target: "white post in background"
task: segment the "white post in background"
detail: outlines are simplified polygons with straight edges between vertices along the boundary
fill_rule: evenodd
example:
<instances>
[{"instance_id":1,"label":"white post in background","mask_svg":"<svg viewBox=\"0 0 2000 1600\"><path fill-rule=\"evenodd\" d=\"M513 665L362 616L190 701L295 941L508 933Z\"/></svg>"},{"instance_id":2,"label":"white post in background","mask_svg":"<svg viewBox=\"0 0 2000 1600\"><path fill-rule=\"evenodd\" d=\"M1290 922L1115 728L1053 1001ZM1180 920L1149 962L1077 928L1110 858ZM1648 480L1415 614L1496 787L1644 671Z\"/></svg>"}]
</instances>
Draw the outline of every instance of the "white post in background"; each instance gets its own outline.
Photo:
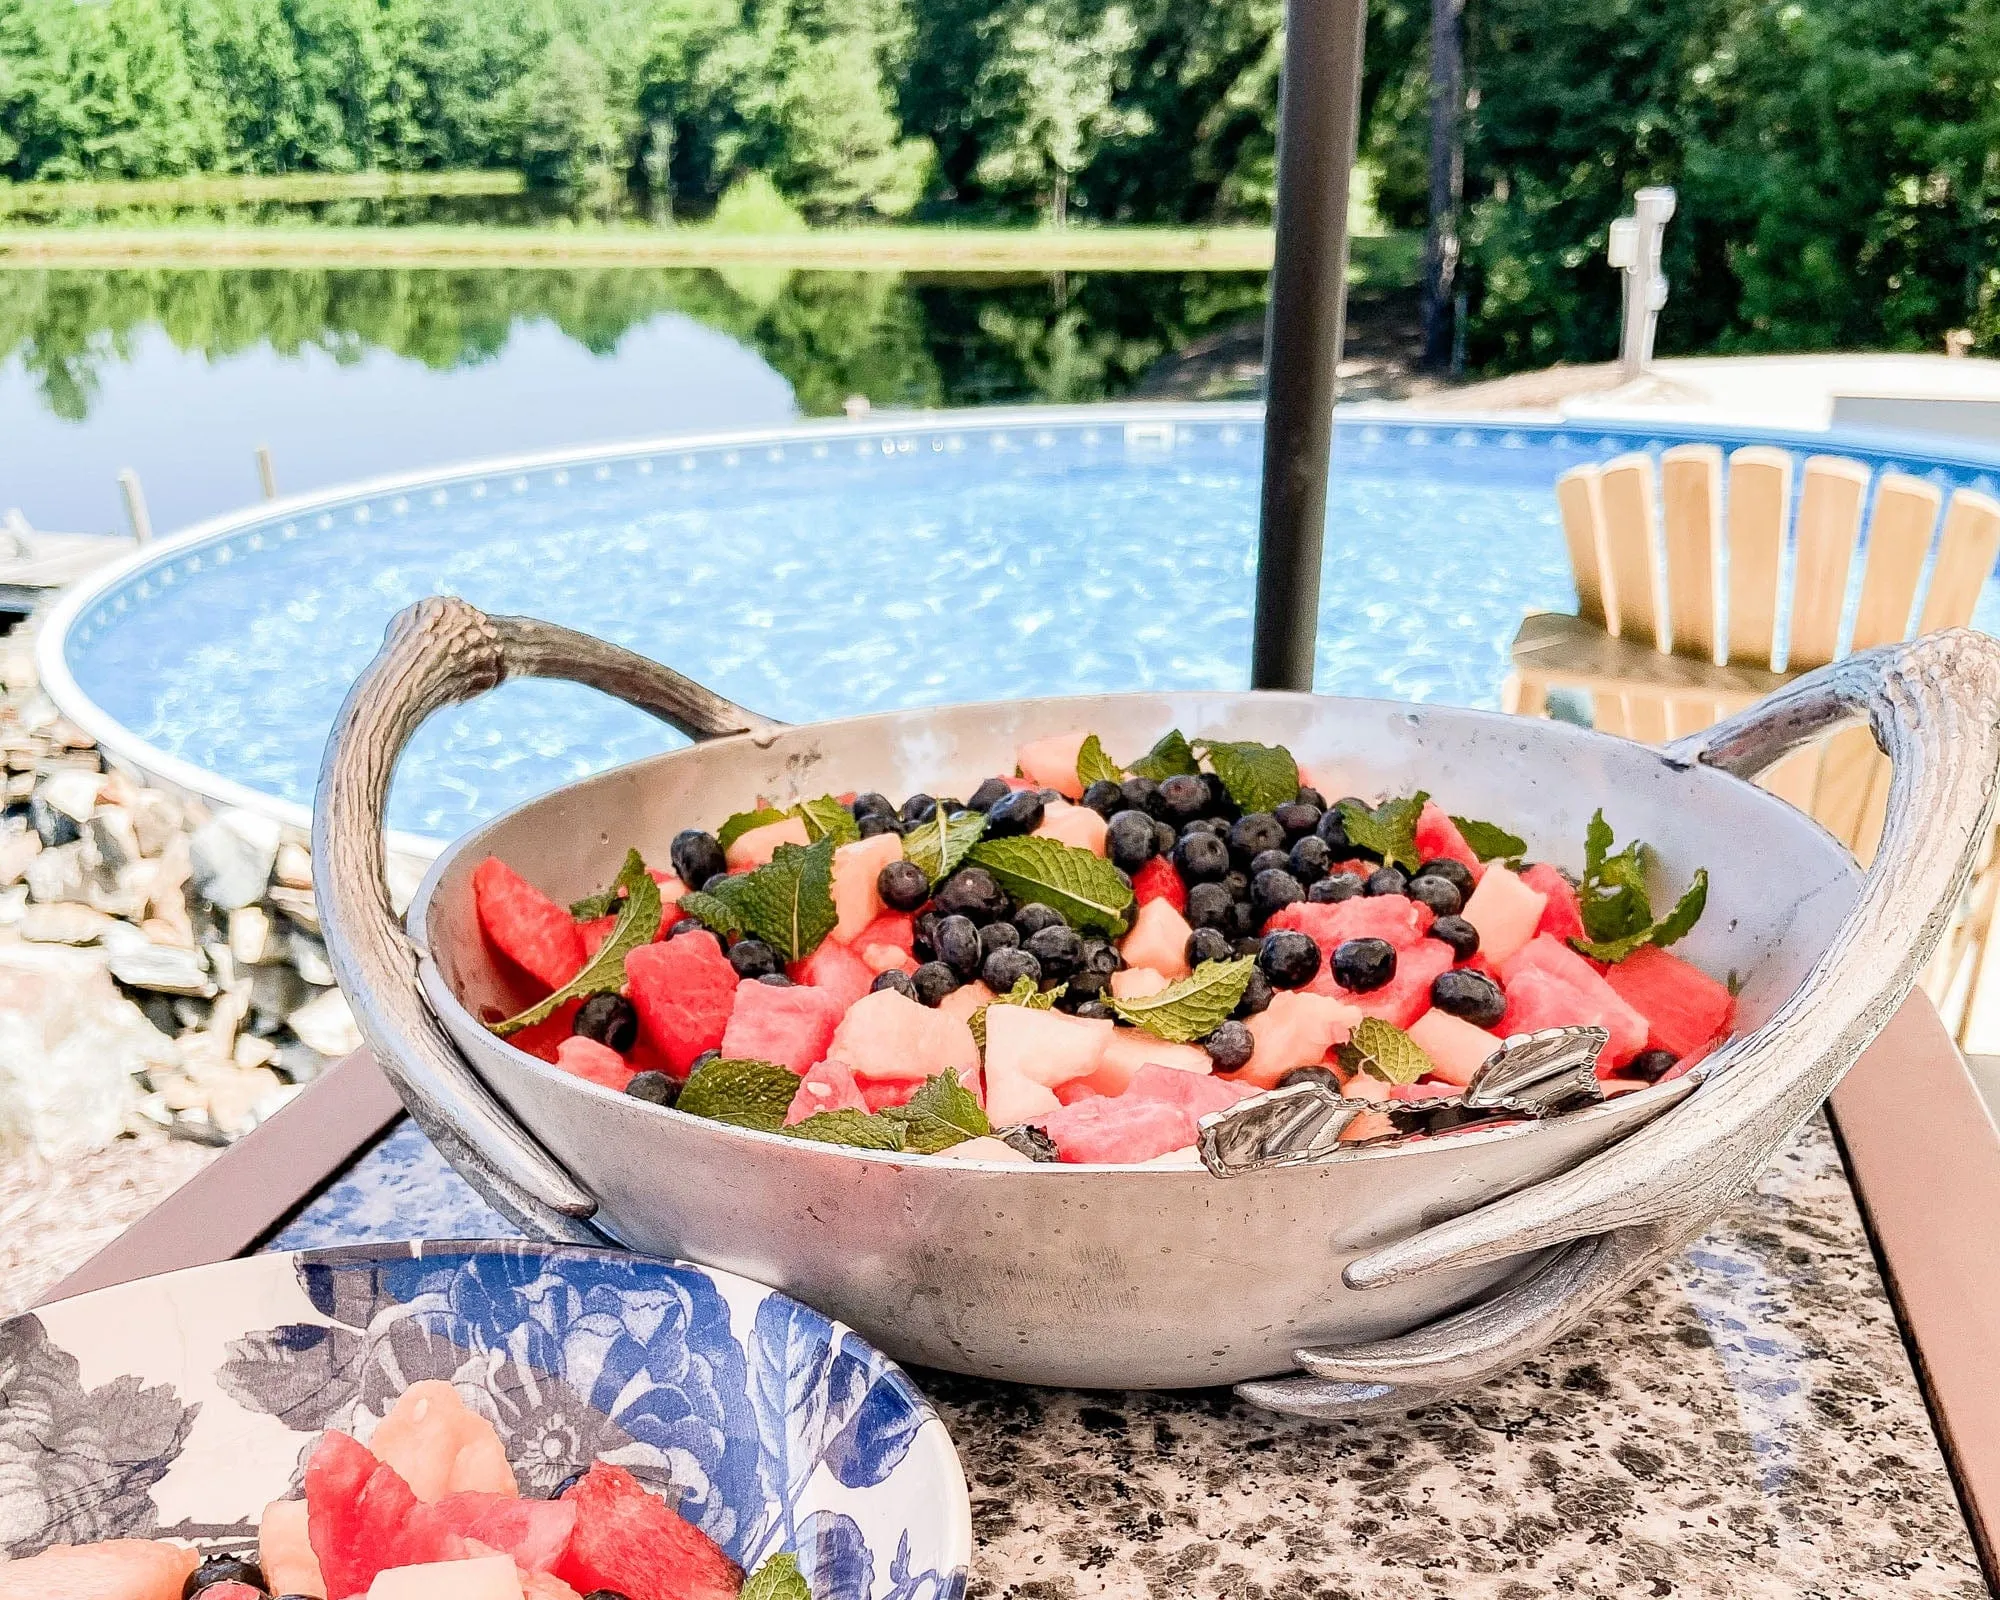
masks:
<instances>
[{"instance_id":1,"label":"white post in background","mask_svg":"<svg viewBox=\"0 0 2000 1600\"><path fill-rule=\"evenodd\" d=\"M255 449L256 461L263 498L268 501L277 499L278 495L273 458L269 446L261 444Z\"/></svg>"},{"instance_id":2,"label":"white post in background","mask_svg":"<svg viewBox=\"0 0 2000 1600\"><path fill-rule=\"evenodd\" d=\"M1664 227L1676 211L1676 193L1670 186L1644 187L1635 195L1635 215L1616 219L1611 225L1608 247L1608 264L1625 272L1619 364L1627 380L1640 377L1652 359L1658 314L1666 302L1669 285L1661 269Z\"/></svg>"},{"instance_id":3,"label":"white post in background","mask_svg":"<svg viewBox=\"0 0 2000 1600\"><path fill-rule=\"evenodd\" d=\"M153 535L150 520L139 477L133 469L126 468L118 472L118 482L124 497L128 517L135 541L142 543L149 541Z\"/></svg>"}]
</instances>

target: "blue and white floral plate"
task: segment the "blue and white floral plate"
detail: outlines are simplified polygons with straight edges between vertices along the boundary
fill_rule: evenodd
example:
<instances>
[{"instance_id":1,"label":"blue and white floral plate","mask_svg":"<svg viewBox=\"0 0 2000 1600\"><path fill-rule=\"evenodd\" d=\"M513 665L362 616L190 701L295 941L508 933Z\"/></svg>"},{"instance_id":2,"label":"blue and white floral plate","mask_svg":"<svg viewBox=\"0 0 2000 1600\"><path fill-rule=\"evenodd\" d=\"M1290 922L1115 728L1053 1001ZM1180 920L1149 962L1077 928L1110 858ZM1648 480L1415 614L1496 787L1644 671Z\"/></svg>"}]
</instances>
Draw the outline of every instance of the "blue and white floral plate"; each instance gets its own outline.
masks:
<instances>
[{"instance_id":1,"label":"blue and white floral plate","mask_svg":"<svg viewBox=\"0 0 2000 1600\"><path fill-rule=\"evenodd\" d=\"M296 1489L306 1448L321 1429L338 1427L364 1438L410 1382L444 1378L497 1425L525 1494L546 1494L591 1459L609 1458L661 1489L748 1570L776 1550L796 1551L816 1600L960 1600L970 1556L969 1503L960 1464L943 1424L901 1370L851 1330L776 1292L723 1272L602 1251L506 1241L365 1246L251 1257L86 1294L0 1323L0 1551L20 1558L52 1544L125 1536L186 1537L220 1549L250 1544L262 1506Z\"/></svg>"}]
</instances>

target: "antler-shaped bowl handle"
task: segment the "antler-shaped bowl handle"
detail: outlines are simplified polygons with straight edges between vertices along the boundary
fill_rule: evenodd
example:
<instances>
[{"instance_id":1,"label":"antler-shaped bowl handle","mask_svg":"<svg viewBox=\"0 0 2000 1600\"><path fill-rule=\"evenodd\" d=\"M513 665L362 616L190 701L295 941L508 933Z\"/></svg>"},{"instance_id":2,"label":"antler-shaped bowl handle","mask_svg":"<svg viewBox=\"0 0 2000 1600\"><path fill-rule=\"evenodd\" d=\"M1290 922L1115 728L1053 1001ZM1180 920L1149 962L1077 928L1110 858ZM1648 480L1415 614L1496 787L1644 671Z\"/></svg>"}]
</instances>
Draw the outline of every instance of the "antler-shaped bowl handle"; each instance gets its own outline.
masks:
<instances>
[{"instance_id":1,"label":"antler-shaped bowl handle","mask_svg":"<svg viewBox=\"0 0 2000 1600\"><path fill-rule=\"evenodd\" d=\"M1748 779L1833 727L1865 717L1892 766L1886 827L1857 901L1803 984L1765 1024L1710 1057L1706 1081L1681 1107L1563 1175L1363 1256L1348 1267L1345 1281L1360 1290L1567 1245L1532 1275L1481 1304L1399 1337L1357 1346L1296 1351L1305 1376L1246 1383L1238 1392L1259 1405L1310 1416L1339 1417L1409 1409L1502 1372L1559 1337L1676 1253L1751 1185L1786 1138L1817 1108L1905 999L1947 927L1992 821L1996 771L2000 771L2000 642L1972 630L1955 630L1857 654L1808 674L1732 718L1667 747L1662 758L1680 767L1700 763Z\"/></svg>"},{"instance_id":2,"label":"antler-shaped bowl handle","mask_svg":"<svg viewBox=\"0 0 2000 1600\"><path fill-rule=\"evenodd\" d=\"M316 799L313 834L314 885L331 966L369 1046L421 1128L491 1204L543 1239L602 1244L605 1237L590 1224L596 1202L522 1129L469 1067L424 1001L417 977L419 954L393 910L387 880L384 832L390 783L399 756L419 724L436 709L471 699L514 677L560 678L600 689L656 716L696 740L777 726L664 666L599 639L535 619L487 616L462 600L434 596L408 607L392 621L382 650L349 691L326 747Z\"/></svg>"}]
</instances>

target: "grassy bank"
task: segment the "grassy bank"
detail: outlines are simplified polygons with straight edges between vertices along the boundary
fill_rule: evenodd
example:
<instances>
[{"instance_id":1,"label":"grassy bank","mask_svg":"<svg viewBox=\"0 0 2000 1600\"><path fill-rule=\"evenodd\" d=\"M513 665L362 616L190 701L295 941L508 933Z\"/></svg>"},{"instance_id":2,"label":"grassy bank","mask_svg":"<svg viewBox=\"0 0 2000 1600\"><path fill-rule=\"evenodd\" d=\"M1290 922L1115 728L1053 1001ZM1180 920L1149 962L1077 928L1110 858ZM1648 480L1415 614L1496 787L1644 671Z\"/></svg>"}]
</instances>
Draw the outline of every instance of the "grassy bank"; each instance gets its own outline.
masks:
<instances>
[{"instance_id":1,"label":"grassy bank","mask_svg":"<svg viewBox=\"0 0 2000 1600\"><path fill-rule=\"evenodd\" d=\"M1155 271L1262 271L1270 265L1274 240L1270 229L1074 228L1059 231L897 227L742 235L699 228L322 227L187 227L173 228L0 228L0 268L239 267L463 267L758 266L806 269L947 272ZM1410 282L1419 244L1412 235L1370 235L1352 241L1357 282Z\"/></svg>"},{"instance_id":2,"label":"grassy bank","mask_svg":"<svg viewBox=\"0 0 2000 1600\"><path fill-rule=\"evenodd\" d=\"M512 171L462 170L438 172L396 172L372 171L343 174L227 175L167 179L90 182L0 183L0 215L46 215L65 211L131 208L176 208L274 203L317 203L343 200L459 196L506 196L525 192L524 176Z\"/></svg>"}]
</instances>

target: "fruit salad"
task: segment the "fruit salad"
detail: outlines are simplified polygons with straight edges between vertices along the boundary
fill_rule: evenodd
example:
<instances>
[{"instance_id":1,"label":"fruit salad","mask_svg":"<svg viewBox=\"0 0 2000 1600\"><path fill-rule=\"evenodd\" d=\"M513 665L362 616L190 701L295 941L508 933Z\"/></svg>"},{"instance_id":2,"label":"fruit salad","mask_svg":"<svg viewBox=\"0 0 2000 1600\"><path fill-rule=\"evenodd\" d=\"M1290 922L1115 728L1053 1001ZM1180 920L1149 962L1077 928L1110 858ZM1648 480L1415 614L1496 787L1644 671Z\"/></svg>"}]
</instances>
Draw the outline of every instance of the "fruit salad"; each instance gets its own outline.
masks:
<instances>
[{"instance_id":1,"label":"fruit salad","mask_svg":"<svg viewBox=\"0 0 2000 1600\"><path fill-rule=\"evenodd\" d=\"M603 1460L574 1475L549 1500L522 1498L498 1434L488 1420L467 1408L450 1382L428 1381L411 1385L377 1424L368 1445L332 1429L321 1435L305 1460L303 1497L274 1500L262 1513L255 1552L204 1553L175 1541L128 1539L54 1548L0 1566L0 1600L38 1600L61 1594L88 1600L352 1600L737 1600L811 1600L809 1588L790 1553L770 1556L749 1581L720 1547L626 1469Z\"/></svg>"},{"instance_id":2,"label":"fruit salad","mask_svg":"<svg viewBox=\"0 0 2000 1600\"><path fill-rule=\"evenodd\" d=\"M497 960L538 1000L514 1016L484 1019L501 1036L582 1080L660 1107L807 1139L903 1154L1020 1162L1183 1164L1194 1159L1199 1120L1248 1096L1312 1080L1369 1103L1453 1097L1510 1036L1581 1024L1605 1030L1597 1073L1611 1095L1682 1073L1730 1032L1733 990L1669 951L1703 914L1705 871L1656 917L1643 845L1617 842L1601 811L1580 843L1580 871L1525 859L1525 842L1496 823L1450 815L1425 794L1327 797L1284 747L1167 735L1122 763L1083 729L1022 745L1012 774L987 777L965 799L834 794L783 807L765 803L673 838L664 869L631 852L615 884L567 908L491 857L472 874L478 921ZM1410 1122L1383 1109L1353 1120L1348 1140L1403 1136Z\"/></svg>"}]
</instances>

